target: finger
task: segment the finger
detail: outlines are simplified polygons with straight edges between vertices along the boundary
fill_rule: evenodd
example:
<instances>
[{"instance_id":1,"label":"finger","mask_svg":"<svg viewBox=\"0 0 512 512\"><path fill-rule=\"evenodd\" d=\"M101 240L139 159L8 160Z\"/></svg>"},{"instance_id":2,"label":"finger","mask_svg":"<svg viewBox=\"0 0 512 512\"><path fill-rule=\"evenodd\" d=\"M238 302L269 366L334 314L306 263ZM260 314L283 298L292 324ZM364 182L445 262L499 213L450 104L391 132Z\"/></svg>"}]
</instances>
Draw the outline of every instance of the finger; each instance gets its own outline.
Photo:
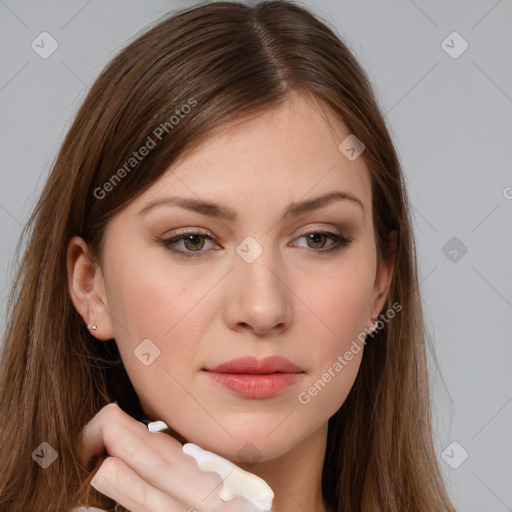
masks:
<instances>
[{"instance_id":1,"label":"finger","mask_svg":"<svg viewBox=\"0 0 512 512\"><path fill-rule=\"evenodd\" d=\"M132 418L127 414L114 402L105 406L86 424L81 433L79 440L79 459L85 467L93 456L97 456L102 454L106 448L104 441L103 430L103 426L119 422L122 424L123 428L128 429L134 432L139 431L147 431L146 427Z\"/></svg>"},{"instance_id":2,"label":"finger","mask_svg":"<svg viewBox=\"0 0 512 512\"><path fill-rule=\"evenodd\" d=\"M178 468L180 474L172 473L176 475L164 480L161 488L156 480L149 480L150 482L155 481L156 488L164 490L170 485L172 487L171 496L181 503L188 504L187 512L197 512L198 510L212 512L261 512L261 509L250 500L255 498L254 494L244 488L249 494L247 498L235 491L240 491L240 485L246 486L247 476L237 478L236 473L241 470L245 476L247 473L226 459L213 454L220 462L213 465L218 469L224 469L220 472L212 468L203 469L196 458L183 451L182 447L177 459L184 461L177 465L177 460L173 460L173 468ZM153 432L150 437L151 444L157 453L166 454L166 440L170 436L161 432ZM227 490L227 496L237 494L227 501L223 501L220 497L220 491L224 486ZM206 463L206 467L212 465L210 460L210 464ZM260 501L266 499L260 496Z\"/></svg>"},{"instance_id":3,"label":"finger","mask_svg":"<svg viewBox=\"0 0 512 512\"><path fill-rule=\"evenodd\" d=\"M141 471L141 476L149 476L166 470L166 465L175 463L176 456L181 456L182 448L180 443L168 435L162 434L159 439L153 438L160 433L149 432L143 424L135 420L123 411L115 404L109 404L102 409L86 426L82 432L81 459L86 462L92 456L100 454L105 450L110 455L121 459L136 471ZM159 449L155 449L156 444Z\"/></svg>"},{"instance_id":4,"label":"finger","mask_svg":"<svg viewBox=\"0 0 512 512\"><path fill-rule=\"evenodd\" d=\"M204 471L198 467L196 460L183 452L181 443L169 435L159 432L150 432L144 425L125 413L115 404L108 404L88 424L83 432L83 450L85 459L91 454L101 453L105 449L115 459L119 459L143 481L153 488L169 496L179 503L195 502L196 507L207 506L213 510L219 505L219 487L223 485L221 475L212 471ZM120 479L121 494L131 492L128 484ZM241 505L238 511L248 510L249 502L243 498ZM225 502L222 511L232 509Z\"/></svg>"},{"instance_id":5,"label":"finger","mask_svg":"<svg viewBox=\"0 0 512 512\"><path fill-rule=\"evenodd\" d=\"M169 435L159 432L150 432L144 425L125 413L115 404L108 404L88 424L83 432L81 449L85 461L89 456L100 453L105 449L112 456L120 459L150 485L174 498L179 502L188 502L195 493L205 496L221 483L221 478L217 473L200 471L195 460L183 452L181 443Z\"/></svg>"},{"instance_id":6,"label":"finger","mask_svg":"<svg viewBox=\"0 0 512 512\"><path fill-rule=\"evenodd\" d=\"M91 482L91 483L98 491L114 500L132 512L183 512L188 509L165 493L155 488L145 481L131 468L121 460L114 457L108 457L104 461Z\"/></svg>"}]
</instances>

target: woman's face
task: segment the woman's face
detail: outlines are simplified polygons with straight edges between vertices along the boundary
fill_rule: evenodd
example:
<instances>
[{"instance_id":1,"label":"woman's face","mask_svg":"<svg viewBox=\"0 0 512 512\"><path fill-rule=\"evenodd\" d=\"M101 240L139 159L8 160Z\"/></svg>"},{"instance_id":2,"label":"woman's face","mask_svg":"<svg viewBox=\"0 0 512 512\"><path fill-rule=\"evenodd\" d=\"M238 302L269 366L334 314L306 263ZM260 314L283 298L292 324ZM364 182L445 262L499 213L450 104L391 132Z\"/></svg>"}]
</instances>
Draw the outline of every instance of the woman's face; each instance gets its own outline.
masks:
<instances>
[{"instance_id":1,"label":"woman's face","mask_svg":"<svg viewBox=\"0 0 512 512\"><path fill-rule=\"evenodd\" d=\"M331 117L332 131L318 105L298 95L278 109L219 132L180 161L108 224L103 264L93 283L103 308L94 300L89 305L86 321L99 324L94 334L101 339L115 338L126 369L147 416L165 421L178 436L234 461L249 445L262 461L278 457L316 433L342 405L353 384L362 358L360 335L384 306L390 278L384 270L377 273L369 173L362 158L350 161L337 147L350 133L342 122ZM259 398L242 395L213 379L204 369L248 354L259 359L274 355L283 356L303 370L294 383L273 395ZM148 207L152 201L172 197L197 206L188 208L169 203ZM349 193L355 200L337 198L316 204L308 202L332 193ZM324 232L353 240L344 247ZM218 206L198 208L199 201ZM169 246L160 241L177 237ZM353 352L350 361L343 355Z\"/></svg>"}]
</instances>

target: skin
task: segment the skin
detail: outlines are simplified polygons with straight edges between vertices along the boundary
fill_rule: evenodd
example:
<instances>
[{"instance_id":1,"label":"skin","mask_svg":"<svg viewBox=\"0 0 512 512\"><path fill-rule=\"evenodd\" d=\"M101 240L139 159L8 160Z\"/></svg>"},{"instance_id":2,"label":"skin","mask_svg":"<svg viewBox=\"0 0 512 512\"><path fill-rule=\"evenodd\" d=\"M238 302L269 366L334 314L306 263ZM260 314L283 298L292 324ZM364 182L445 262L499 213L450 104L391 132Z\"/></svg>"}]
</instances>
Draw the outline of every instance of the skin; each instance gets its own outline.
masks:
<instances>
[{"instance_id":1,"label":"skin","mask_svg":"<svg viewBox=\"0 0 512 512\"><path fill-rule=\"evenodd\" d=\"M85 323L97 323L97 330L90 332L99 340L115 339L128 375L149 418L164 420L171 429L166 433L153 433L118 409L108 415L98 414L84 439L83 460L106 447L110 455L96 473L102 491L136 512L152 504L151 510L187 510L182 507L195 502L197 481L212 489L222 481L216 473L199 470L193 458L181 453L181 443L192 442L227 459L264 479L275 492L273 511L327 511L321 492L321 475L326 446L327 421L343 404L356 378L364 350L360 350L307 404L299 403L298 394L308 390L347 350L384 307L395 263L396 237L392 236L386 263L378 267L373 229L370 173L362 157L350 162L339 150L337 145L351 133L344 124L310 98L294 95L281 107L234 126L223 128L173 165L163 177L116 216L107 227L103 267L92 264L86 243L75 236L68 245L69 292ZM305 371L296 383L272 398L247 399L213 381L202 369L244 355L263 357L276 354L286 357ZM175 206L159 206L137 215L150 200L174 195L214 202L237 210L237 221L210 217ZM337 190L349 192L361 200L364 210L353 201L342 200L292 218L283 218L283 212L290 203L313 198ZM197 255L189 258L174 254L155 239L175 237L179 228L206 231L214 240L202 238L177 241L172 248ZM326 252L336 241L321 236L311 240L304 233L309 227L354 238L346 247ZM247 236L254 238L264 250L256 260L248 264L235 250ZM134 349L147 337L160 349L160 355L147 367L134 354ZM149 471L144 463L146 452L157 459L159 471ZM189 485L178 477L177 465L184 464L191 479ZM253 464L238 459L240 449L253 456ZM127 433L145 440L140 449L129 448L138 442ZM147 501L139 503L142 487ZM111 423L124 424L127 428L112 427Z\"/></svg>"}]
</instances>

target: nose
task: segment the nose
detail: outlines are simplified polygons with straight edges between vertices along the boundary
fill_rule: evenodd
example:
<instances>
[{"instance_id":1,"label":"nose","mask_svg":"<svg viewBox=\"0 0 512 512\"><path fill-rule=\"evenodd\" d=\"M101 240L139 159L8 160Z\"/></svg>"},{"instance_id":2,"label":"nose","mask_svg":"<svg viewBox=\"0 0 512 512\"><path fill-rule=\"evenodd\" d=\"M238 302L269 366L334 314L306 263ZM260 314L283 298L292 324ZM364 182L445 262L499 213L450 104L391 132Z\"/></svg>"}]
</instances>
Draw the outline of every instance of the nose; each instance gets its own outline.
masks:
<instances>
[{"instance_id":1,"label":"nose","mask_svg":"<svg viewBox=\"0 0 512 512\"><path fill-rule=\"evenodd\" d=\"M282 331L290 328L292 316L292 300L293 296L291 283L286 282L291 278L286 273L279 257L272 249L264 248L260 255L251 263L236 254L234 260L234 267L228 275L229 283L227 287L227 295L224 312L226 324L235 331L249 330L260 336L269 335L275 331Z\"/></svg>"}]
</instances>

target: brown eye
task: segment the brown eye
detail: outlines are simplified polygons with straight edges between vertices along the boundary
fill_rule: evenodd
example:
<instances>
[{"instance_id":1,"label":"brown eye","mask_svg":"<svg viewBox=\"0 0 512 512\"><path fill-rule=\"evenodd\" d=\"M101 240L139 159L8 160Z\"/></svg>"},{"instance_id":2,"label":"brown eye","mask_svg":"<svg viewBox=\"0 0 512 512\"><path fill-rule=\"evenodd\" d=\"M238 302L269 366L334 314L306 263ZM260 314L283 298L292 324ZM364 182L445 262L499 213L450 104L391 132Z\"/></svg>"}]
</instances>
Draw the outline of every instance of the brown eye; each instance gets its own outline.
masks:
<instances>
[{"instance_id":1,"label":"brown eye","mask_svg":"<svg viewBox=\"0 0 512 512\"><path fill-rule=\"evenodd\" d=\"M190 234L192 235L187 235L183 237L184 244L186 248L192 251L196 251L202 249L204 246L204 239L205 238L200 235L196 234ZM202 238L203 242L201 244L201 240Z\"/></svg>"},{"instance_id":2,"label":"brown eye","mask_svg":"<svg viewBox=\"0 0 512 512\"><path fill-rule=\"evenodd\" d=\"M320 231L311 231L307 232L298 238L305 238L309 248L315 250L312 252L324 253L338 250L349 245L353 238L346 238L336 233ZM326 246L325 242L330 239L332 243Z\"/></svg>"},{"instance_id":3,"label":"brown eye","mask_svg":"<svg viewBox=\"0 0 512 512\"><path fill-rule=\"evenodd\" d=\"M314 233L307 235L308 245L312 248L322 248L325 244L325 243L328 239L328 237L323 233ZM313 245L309 245L310 241Z\"/></svg>"},{"instance_id":4,"label":"brown eye","mask_svg":"<svg viewBox=\"0 0 512 512\"><path fill-rule=\"evenodd\" d=\"M169 251L185 257L196 257L207 251L203 249L207 240L210 241L214 239L211 236L202 232L182 232L181 234L167 239L159 239L160 243ZM182 248L174 247L182 242Z\"/></svg>"},{"instance_id":5,"label":"brown eye","mask_svg":"<svg viewBox=\"0 0 512 512\"><path fill-rule=\"evenodd\" d=\"M177 254L184 257L199 257L204 253L208 253L208 250L203 250L207 241L212 241L213 237L206 233L200 232L183 232L178 235L167 239L157 239L169 252ZM332 253L349 245L353 238L346 238L336 233L319 231L309 231L298 238L301 239L306 238L308 248L317 253ZM182 242L182 248L176 247ZM325 245L329 239L332 243Z\"/></svg>"}]
</instances>

